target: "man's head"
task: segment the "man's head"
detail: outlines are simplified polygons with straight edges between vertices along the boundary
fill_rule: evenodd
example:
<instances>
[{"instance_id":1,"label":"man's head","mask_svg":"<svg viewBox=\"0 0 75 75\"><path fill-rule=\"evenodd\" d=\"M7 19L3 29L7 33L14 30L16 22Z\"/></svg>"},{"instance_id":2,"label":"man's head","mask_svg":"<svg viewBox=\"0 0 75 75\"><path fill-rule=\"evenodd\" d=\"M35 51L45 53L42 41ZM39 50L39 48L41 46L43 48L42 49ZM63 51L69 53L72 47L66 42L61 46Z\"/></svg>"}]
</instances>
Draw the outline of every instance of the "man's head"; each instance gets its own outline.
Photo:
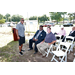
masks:
<instances>
[{"instance_id":1,"label":"man's head","mask_svg":"<svg viewBox=\"0 0 75 75\"><path fill-rule=\"evenodd\" d=\"M62 30L65 28L62 26L61 29Z\"/></svg>"},{"instance_id":2,"label":"man's head","mask_svg":"<svg viewBox=\"0 0 75 75\"><path fill-rule=\"evenodd\" d=\"M74 28L73 26L72 31L75 31L75 27Z\"/></svg>"},{"instance_id":3,"label":"man's head","mask_svg":"<svg viewBox=\"0 0 75 75\"><path fill-rule=\"evenodd\" d=\"M39 30L43 30L43 26L41 25L40 24Z\"/></svg>"},{"instance_id":4,"label":"man's head","mask_svg":"<svg viewBox=\"0 0 75 75\"><path fill-rule=\"evenodd\" d=\"M24 22L24 18L21 18L20 22L23 24Z\"/></svg>"},{"instance_id":5,"label":"man's head","mask_svg":"<svg viewBox=\"0 0 75 75\"><path fill-rule=\"evenodd\" d=\"M51 29L49 25L47 28L47 32L50 33L51 31Z\"/></svg>"}]
</instances>

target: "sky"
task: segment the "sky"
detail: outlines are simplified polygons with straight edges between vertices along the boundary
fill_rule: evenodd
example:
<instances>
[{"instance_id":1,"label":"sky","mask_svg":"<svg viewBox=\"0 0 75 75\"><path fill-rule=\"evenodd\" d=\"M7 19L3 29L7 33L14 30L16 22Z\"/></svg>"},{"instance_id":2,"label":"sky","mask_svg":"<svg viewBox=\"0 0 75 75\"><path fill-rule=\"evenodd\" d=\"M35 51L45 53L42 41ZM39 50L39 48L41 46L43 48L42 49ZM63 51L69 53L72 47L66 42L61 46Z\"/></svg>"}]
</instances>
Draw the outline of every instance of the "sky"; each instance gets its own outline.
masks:
<instances>
[{"instance_id":1,"label":"sky","mask_svg":"<svg viewBox=\"0 0 75 75\"><path fill-rule=\"evenodd\" d=\"M49 18L49 15L50 17L49 12L0 12L0 14L4 15L4 16L8 13L12 16L13 15L17 15L17 14L21 15L25 18L28 18L32 16L41 16L46 14Z\"/></svg>"}]
</instances>

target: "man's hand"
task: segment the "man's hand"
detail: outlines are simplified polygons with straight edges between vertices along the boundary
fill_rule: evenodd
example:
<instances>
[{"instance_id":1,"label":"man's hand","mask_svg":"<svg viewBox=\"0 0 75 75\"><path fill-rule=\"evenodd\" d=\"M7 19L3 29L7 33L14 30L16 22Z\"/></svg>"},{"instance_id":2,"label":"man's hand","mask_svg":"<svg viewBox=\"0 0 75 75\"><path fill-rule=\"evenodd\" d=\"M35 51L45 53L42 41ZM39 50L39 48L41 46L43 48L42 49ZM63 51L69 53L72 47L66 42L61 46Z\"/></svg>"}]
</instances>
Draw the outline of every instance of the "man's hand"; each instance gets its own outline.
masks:
<instances>
[{"instance_id":1,"label":"man's hand","mask_svg":"<svg viewBox=\"0 0 75 75\"><path fill-rule=\"evenodd\" d=\"M18 35L17 39L19 40L20 38Z\"/></svg>"},{"instance_id":2,"label":"man's hand","mask_svg":"<svg viewBox=\"0 0 75 75\"><path fill-rule=\"evenodd\" d=\"M32 39L35 41L35 38Z\"/></svg>"},{"instance_id":3,"label":"man's hand","mask_svg":"<svg viewBox=\"0 0 75 75\"><path fill-rule=\"evenodd\" d=\"M56 41L56 40L50 43L47 44L49 45L54 44Z\"/></svg>"},{"instance_id":4,"label":"man's hand","mask_svg":"<svg viewBox=\"0 0 75 75\"><path fill-rule=\"evenodd\" d=\"M48 45L51 45L51 43L48 43Z\"/></svg>"},{"instance_id":5,"label":"man's hand","mask_svg":"<svg viewBox=\"0 0 75 75\"><path fill-rule=\"evenodd\" d=\"M38 39L33 38L34 41L38 41Z\"/></svg>"},{"instance_id":6,"label":"man's hand","mask_svg":"<svg viewBox=\"0 0 75 75\"><path fill-rule=\"evenodd\" d=\"M42 44L44 42L42 41L40 44Z\"/></svg>"},{"instance_id":7,"label":"man's hand","mask_svg":"<svg viewBox=\"0 0 75 75\"><path fill-rule=\"evenodd\" d=\"M38 41L38 39L35 39L35 41Z\"/></svg>"}]
</instances>

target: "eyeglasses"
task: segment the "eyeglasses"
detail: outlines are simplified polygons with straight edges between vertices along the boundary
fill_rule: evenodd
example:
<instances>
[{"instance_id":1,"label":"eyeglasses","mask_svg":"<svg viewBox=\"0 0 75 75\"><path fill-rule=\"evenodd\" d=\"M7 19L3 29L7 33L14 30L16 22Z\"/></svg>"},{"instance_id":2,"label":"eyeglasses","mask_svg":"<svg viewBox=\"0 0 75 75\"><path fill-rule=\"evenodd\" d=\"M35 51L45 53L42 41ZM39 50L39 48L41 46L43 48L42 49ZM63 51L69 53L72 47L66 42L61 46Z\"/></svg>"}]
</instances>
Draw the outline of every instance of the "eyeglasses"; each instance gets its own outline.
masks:
<instances>
[{"instance_id":1,"label":"eyeglasses","mask_svg":"<svg viewBox=\"0 0 75 75\"><path fill-rule=\"evenodd\" d=\"M20 20L23 21L25 20Z\"/></svg>"}]
</instances>

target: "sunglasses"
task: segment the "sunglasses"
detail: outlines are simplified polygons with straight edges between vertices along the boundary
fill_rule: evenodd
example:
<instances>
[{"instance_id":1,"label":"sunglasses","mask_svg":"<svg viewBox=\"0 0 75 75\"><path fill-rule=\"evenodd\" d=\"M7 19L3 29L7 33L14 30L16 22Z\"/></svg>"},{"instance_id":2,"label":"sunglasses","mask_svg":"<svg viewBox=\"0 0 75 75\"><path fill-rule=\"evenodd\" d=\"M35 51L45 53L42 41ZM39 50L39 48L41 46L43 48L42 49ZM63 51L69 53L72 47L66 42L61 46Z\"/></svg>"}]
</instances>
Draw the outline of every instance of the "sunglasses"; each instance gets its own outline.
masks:
<instances>
[{"instance_id":1,"label":"sunglasses","mask_svg":"<svg viewBox=\"0 0 75 75\"><path fill-rule=\"evenodd\" d=\"M25 20L20 20L23 21Z\"/></svg>"}]
</instances>

